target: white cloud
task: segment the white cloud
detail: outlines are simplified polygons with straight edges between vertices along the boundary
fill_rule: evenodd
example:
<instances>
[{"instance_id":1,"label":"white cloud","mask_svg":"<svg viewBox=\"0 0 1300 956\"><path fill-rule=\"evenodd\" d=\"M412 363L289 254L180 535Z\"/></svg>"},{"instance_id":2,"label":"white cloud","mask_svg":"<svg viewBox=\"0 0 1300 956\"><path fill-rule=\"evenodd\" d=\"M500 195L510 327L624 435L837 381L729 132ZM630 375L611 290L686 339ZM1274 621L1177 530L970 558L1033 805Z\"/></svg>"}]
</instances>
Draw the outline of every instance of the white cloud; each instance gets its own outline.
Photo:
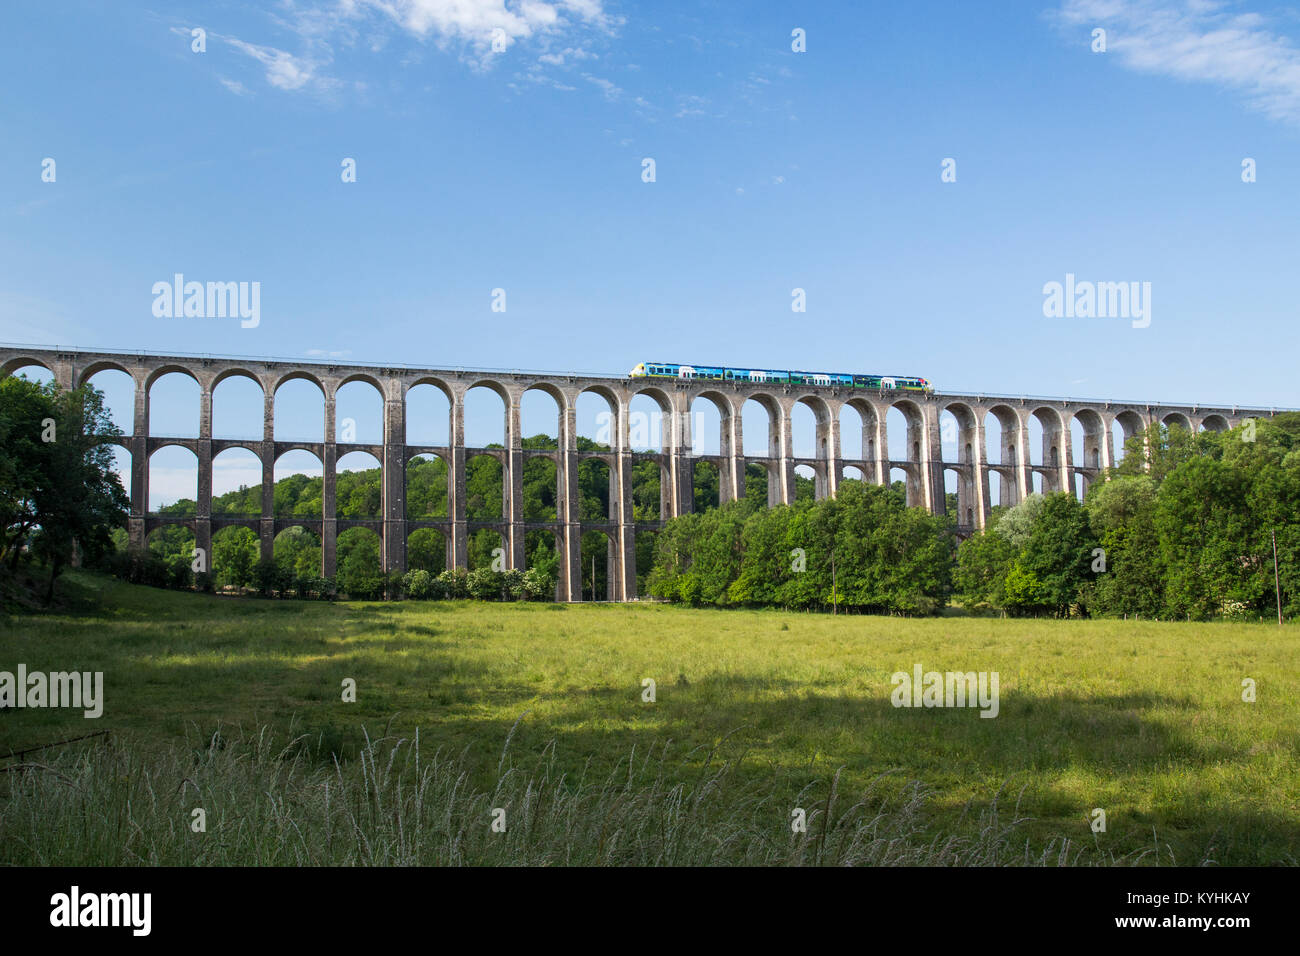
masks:
<instances>
[{"instance_id":1,"label":"white cloud","mask_svg":"<svg viewBox=\"0 0 1300 956\"><path fill-rule=\"evenodd\" d=\"M569 61L578 61L597 58L596 55L580 47L569 47L557 53L547 53L539 56L538 60L545 64L555 66L563 66Z\"/></svg>"},{"instance_id":2,"label":"white cloud","mask_svg":"<svg viewBox=\"0 0 1300 956\"><path fill-rule=\"evenodd\" d=\"M492 55L493 35L501 38L507 48L518 41L540 35L559 35L579 27L612 33L624 20L606 13L603 0L429 0L340 0L337 10L341 18L350 19L373 13L385 17L406 31L422 39L432 38L442 45L457 43L469 46L484 66Z\"/></svg>"},{"instance_id":3,"label":"white cloud","mask_svg":"<svg viewBox=\"0 0 1300 956\"><path fill-rule=\"evenodd\" d=\"M454 52L473 69L485 70L508 61L500 49L493 51L494 39L502 42L507 50L518 42L533 41L536 57L527 61L515 79L570 92L574 87L554 78L555 71L574 71L582 62L601 59L590 47L615 34L626 19L606 11L606 0L282 0L283 14L270 15L276 26L303 41L299 52L209 32L209 39L225 42L263 67L267 83L284 91L332 92L344 84L326 73L334 62L334 44L392 57L405 66L404 56L387 52L392 34L404 34ZM583 77L600 88L606 99L619 100L625 93L615 83L583 73ZM219 76L218 80L236 96L250 93L247 83ZM176 26L174 32L189 34Z\"/></svg>"},{"instance_id":4,"label":"white cloud","mask_svg":"<svg viewBox=\"0 0 1300 956\"><path fill-rule=\"evenodd\" d=\"M1242 93L1251 107L1276 120L1300 124L1300 53L1290 39L1271 30L1259 14L1232 11L1222 0L1066 0L1058 14L1065 23L1075 26L1101 27L1107 30L1107 56L1115 56L1126 68L1186 80L1212 83Z\"/></svg>"},{"instance_id":5,"label":"white cloud","mask_svg":"<svg viewBox=\"0 0 1300 956\"><path fill-rule=\"evenodd\" d=\"M219 37L232 46L261 63L266 69L266 80L272 86L289 91L299 90L310 85L321 87L331 87L337 82L318 74L320 63L273 47L251 44L234 37Z\"/></svg>"},{"instance_id":6,"label":"white cloud","mask_svg":"<svg viewBox=\"0 0 1300 956\"><path fill-rule=\"evenodd\" d=\"M623 91L615 84L607 79L584 73L583 78L600 88L608 100L616 100L622 95Z\"/></svg>"}]
</instances>

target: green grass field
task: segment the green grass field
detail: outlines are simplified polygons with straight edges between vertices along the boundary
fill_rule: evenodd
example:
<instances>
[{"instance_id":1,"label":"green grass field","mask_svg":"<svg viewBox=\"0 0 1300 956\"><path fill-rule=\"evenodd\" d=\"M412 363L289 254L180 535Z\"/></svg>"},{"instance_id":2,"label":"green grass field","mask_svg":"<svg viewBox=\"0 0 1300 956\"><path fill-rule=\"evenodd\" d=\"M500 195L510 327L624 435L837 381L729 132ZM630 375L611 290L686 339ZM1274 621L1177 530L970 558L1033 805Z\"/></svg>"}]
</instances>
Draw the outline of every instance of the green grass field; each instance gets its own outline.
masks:
<instances>
[{"instance_id":1,"label":"green grass field","mask_svg":"<svg viewBox=\"0 0 1300 956\"><path fill-rule=\"evenodd\" d=\"M450 849L340 857L327 824L317 838L302 834L294 860L318 862L973 862L974 852L925 857L890 855L789 856L792 807L831 829L891 821L893 850L955 840L983 847L996 818L997 847L978 861L1294 864L1300 856L1300 629L1253 624L858 617L686 609L662 605L336 604L220 598L143 589L78 572L66 583L87 605L85 611L10 618L0 625L0 669L104 671L106 712L96 721L69 710L0 710L0 755L91 731L112 730L112 740L75 744L19 759L35 765L0 777L0 862L214 862L217 857L192 850L180 815L212 781L201 779L216 731L264 774L286 764L301 797L331 775L365 789L368 811L383 822L381 774L409 764L417 727L421 759L454 768L447 790L473 794L462 822L442 834L475 833ZM560 812L566 794L606 824L583 836L570 827L534 828L531 851L494 856L487 825L493 797L518 784L520 806L548 787L550 811ZM976 709L895 709L890 674L924 670L1000 672L1000 715L983 720ZM737 830L700 857L643 832L626 844L661 848L620 855L607 847L610 820L624 820L633 805L660 821L671 811L683 839L718 841L719 821L732 820ZM274 843L274 810L251 808L271 788L256 780L221 810L227 833L251 831L254 813L266 828L255 850L219 857L223 862L291 862ZM110 829L96 833L94 853L54 829L88 830L136 789L132 813L155 814L126 828L170 827L171 836L134 837L154 850L117 857ZM690 806L705 806L712 836L691 831ZM539 845L567 839L589 841L587 855ZM343 679L357 681L357 703L341 702ZM1088 827L1093 808L1106 810L1106 833ZM258 733L279 740L275 754L258 752ZM1242 679L1255 679L1258 700L1242 702ZM656 681L656 702L642 701L644 678ZM277 748L304 734L291 759Z\"/></svg>"}]
</instances>

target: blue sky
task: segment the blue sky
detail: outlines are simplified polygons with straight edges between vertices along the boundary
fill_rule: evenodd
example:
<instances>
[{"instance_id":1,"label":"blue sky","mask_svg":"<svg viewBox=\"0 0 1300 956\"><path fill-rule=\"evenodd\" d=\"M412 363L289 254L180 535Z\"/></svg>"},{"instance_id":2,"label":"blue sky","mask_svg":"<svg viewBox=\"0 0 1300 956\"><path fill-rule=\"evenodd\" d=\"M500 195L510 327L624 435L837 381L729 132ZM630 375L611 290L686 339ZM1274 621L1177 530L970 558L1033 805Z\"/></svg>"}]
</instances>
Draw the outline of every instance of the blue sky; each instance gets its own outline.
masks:
<instances>
[{"instance_id":1,"label":"blue sky","mask_svg":"<svg viewBox=\"0 0 1300 956\"><path fill-rule=\"evenodd\" d=\"M297 0L267 3L10 2L1 7L0 340L38 344L623 373L641 359L927 376L942 390L1294 406L1300 107L1300 12L1284 4L1165 0L972 3L634 3L617 0ZM235 319L154 317L152 286L180 271L190 280L260 282L260 325L245 329ZM1151 321L1043 317L1043 285L1069 274L1093 281L1151 282ZM793 288L806 289L807 313L791 312ZM956 159L957 182L940 182L941 162ZM357 182L341 182L343 159L356 160ZM1244 158L1256 160L1257 182L1241 182ZM206 30L206 52L191 51L193 28ZM1096 27L1107 30L1107 52L1091 51ZM506 313L491 311L494 288L506 290ZM56 160L56 182L41 181L44 158ZM806 52L791 51L793 29L806 31ZM655 160L656 182L641 181L644 158ZM155 428L173 426L159 401Z\"/></svg>"}]
</instances>

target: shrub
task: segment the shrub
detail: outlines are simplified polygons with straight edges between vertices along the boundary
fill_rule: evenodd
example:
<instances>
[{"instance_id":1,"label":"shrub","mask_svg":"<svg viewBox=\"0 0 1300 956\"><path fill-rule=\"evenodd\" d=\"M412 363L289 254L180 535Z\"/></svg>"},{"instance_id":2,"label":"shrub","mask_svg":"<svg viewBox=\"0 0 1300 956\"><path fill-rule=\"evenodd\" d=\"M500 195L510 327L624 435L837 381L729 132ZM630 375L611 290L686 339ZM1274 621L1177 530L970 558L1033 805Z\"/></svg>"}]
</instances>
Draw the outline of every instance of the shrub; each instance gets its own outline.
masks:
<instances>
[{"instance_id":1,"label":"shrub","mask_svg":"<svg viewBox=\"0 0 1300 956\"><path fill-rule=\"evenodd\" d=\"M453 568L442 571L438 576L437 580L441 589L440 599L463 599L469 596L468 581L468 571L463 568Z\"/></svg>"},{"instance_id":2,"label":"shrub","mask_svg":"<svg viewBox=\"0 0 1300 956\"><path fill-rule=\"evenodd\" d=\"M525 572L519 569L509 569L500 574L503 589L506 596L512 600L527 600L528 596L524 586Z\"/></svg>"},{"instance_id":3,"label":"shrub","mask_svg":"<svg viewBox=\"0 0 1300 956\"><path fill-rule=\"evenodd\" d=\"M523 572L522 589L527 600L551 600L554 596L555 582L551 575L541 568L537 567L532 567Z\"/></svg>"},{"instance_id":4,"label":"shrub","mask_svg":"<svg viewBox=\"0 0 1300 956\"><path fill-rule=\"evenodd\" d=\"M505 576L503 572L494 571L490 568L479 568L469 573L466 584L469 596L479 600L501 600L505 589Z\"/></svg>"},{"instance_id":5,"label":"shrub","mask_svg":"<svg viewBox=\"0 0 1300 956\"><path fill-rule=\"evenodd\" d=\"M434 586L434 578L427 570L420 569L407 572L403 579L403 588L407 597L417 600L428 600L433 596Z\"/></svg>"}]
</instances>

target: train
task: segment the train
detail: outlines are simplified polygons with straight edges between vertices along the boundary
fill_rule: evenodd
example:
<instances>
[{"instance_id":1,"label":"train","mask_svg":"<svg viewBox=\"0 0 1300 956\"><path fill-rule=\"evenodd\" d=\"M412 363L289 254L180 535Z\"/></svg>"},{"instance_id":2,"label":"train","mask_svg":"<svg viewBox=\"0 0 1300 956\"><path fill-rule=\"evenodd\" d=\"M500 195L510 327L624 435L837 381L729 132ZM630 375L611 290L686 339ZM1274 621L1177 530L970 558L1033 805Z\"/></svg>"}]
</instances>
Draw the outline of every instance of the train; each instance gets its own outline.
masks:
<instances>
[{"instance_id":1,"label":"train","mask_svg":"<svg viewBox=\"0 0 1300 956\"><path fill-rule=\"evenodd\" d=\"M629 373L629 378L664 378L728 382L769 383L879 390L898 390L924 392L933 392L933 386L926 378L912 376L835 373L761 369L746 369L653 362L640 362Z\"/></svg>"}]
</instances>

